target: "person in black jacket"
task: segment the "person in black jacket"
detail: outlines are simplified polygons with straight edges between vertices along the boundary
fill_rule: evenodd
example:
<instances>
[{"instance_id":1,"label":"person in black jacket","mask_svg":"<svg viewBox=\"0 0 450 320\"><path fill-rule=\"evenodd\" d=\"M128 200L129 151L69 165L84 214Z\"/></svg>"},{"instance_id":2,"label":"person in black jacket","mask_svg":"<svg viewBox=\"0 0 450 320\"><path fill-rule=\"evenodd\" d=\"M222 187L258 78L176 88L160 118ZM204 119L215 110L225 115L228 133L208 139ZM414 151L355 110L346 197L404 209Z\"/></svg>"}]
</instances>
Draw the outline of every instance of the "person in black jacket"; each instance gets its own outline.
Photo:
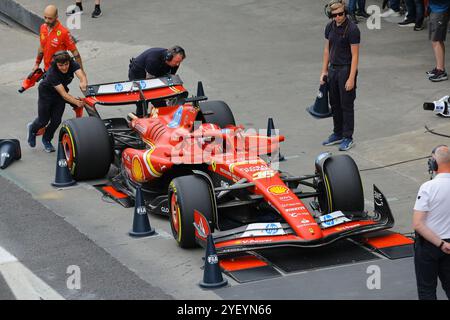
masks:
<instances>
[{"instance_id":1,"label":"person in black jacket","mask_svg":"<svg viewBox=\"0 0 450 320\"><path fill-rule=\"evenodd\" d=\"M68 102L76 107L83 107L84 103L81 99L77 99L68 93L68 86L72 81L75 75L80 79L80 90L85 91L87 87L87 79L85 74L78 63L73 60L67 51L59 51L54 54L53 61L44 78L41 82L38 90L39 94L38 99L38 117L27 125L28 133L27 141L30 147L34 148L36 144L36 135L39 129L47 126L44 134L42 138L45 152L54 152L55 150L51 142L58 127L61 122L62 116L64 112L66 102Z\"/></svg>"},{"instance_id":2,"label":"person in black jacket","mask_svg":"<svg viewBox=\"0 0 450 320\"><path fill-rule=\"evenodd\" d=\"M186 58L185 50L179 46L174 46L168 49L162 48L149 48L137 57L130 60L128 75L129 80L137 80L160 77L169 74L175 74L183 60ZM139 117L143 115L143 107L141 103L137 103L136 114Z\"/></svg>"}]
</instances>

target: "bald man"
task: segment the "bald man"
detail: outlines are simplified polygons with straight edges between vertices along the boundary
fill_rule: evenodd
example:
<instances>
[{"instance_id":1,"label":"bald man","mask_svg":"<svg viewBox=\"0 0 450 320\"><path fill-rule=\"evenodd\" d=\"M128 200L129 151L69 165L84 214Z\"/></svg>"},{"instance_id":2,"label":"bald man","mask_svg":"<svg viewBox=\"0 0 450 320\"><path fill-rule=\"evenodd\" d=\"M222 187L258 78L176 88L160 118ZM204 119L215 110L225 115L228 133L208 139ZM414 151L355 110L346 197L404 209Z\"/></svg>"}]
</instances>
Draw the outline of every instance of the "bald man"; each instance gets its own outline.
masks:
<instances>
[{"instance_id":1,"label":"bald man","mask_svg":"<svg viewBox=\"0 0 450 320\"><path fill-rule=\"evenodd\" d=\"M39 68L41 61L44 60L44 70L47 71L51 64L53 56L56 52L66 50L71 51L76 61L80 66L83 69L81 57L73 40L69 31L58 21L58 11L55 5L48 5L44 11L44 17L45 23L40 26L40 45L38 49L38 52L33 70L34 71Z\"/></svg>"},{"instance_id":2,"label":"bald man","mask_svg":"<svg viewBox=\"0 0 450 320\"><path fill-rule=\"evenodd\" d=\"M413 226L416 232L415 253L414 259L418 292L418 296L420 300L436 300L437 279L439 278L443 288L450 301L450 151L448 146L440 145L433 149L428 169L436 174L433 179L425 183L420 187L414 208L413 221Z\"/></svg>"}]
</instances>

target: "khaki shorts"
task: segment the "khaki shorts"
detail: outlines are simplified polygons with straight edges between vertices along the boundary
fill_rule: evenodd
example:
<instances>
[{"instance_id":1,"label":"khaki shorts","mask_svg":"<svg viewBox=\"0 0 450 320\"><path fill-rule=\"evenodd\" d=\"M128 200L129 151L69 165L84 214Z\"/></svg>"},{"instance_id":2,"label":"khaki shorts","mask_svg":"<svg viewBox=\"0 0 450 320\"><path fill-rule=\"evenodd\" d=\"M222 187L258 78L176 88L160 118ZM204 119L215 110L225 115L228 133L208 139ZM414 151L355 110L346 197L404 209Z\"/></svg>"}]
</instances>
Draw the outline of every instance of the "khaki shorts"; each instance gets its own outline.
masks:
<instances>
[{"instance_id":1,"label":"khaki shorts","mask_svg":"<svg viewBox=\"0 0 450 320\"><path fill-rule=\"evenodd\" d=\"M431 41L438 42L442 42L446 40L447 30L449 19L449 14L447 13L430 13L429 26L429 38Z\"/></svg>"}]
</instances>

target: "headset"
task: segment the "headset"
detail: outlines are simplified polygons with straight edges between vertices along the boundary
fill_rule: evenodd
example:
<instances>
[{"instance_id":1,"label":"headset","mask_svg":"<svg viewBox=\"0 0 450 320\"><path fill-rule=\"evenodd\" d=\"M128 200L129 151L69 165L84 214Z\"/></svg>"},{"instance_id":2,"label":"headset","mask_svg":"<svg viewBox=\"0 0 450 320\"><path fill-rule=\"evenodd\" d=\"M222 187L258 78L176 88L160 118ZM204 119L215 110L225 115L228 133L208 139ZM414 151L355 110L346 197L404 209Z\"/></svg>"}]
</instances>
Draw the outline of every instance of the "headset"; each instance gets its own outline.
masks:
<instances>
[{"instance_id":1,"label":"headset","mask_svg":"<svg viewBox=\"0 0 450 320\"><path fill-rule=\"evenodd\" d=\"M164 57L164 61L171 61L176 54L180 54L183 56L183 60L186 57L185 52L185 50L181 47L177 45L168 49L167 52Z\"/></svg>"},{"instance_id":2,"label":"headset","mask_svg":"<svg viewBox=\"0 0 450 320\"><path fill-rule=\"evenodd\" d=\"M433 149L431 154L432 154L430 159L428 159L428 170L430 174L437 171L438 169L438 164L436 160L433 156L438 148L443 147L449 147L446 145L440 144L442 145L439 145L434 148Z\"/></svg>"},{"instance_id":3,"label":"headset","mask_svg":"<svg viewBox=\"0 0 450 320\"><path fill-rule=\"evenodd\" d=\"M344 14L347 15L348 13L347 8L345 5L345 0L332 0L327 4L325 5L324 10L326 16L330 19L332 19L332 11L331 7L336 4L342 4L344 7Z\"/></svg>"}]
</instances>

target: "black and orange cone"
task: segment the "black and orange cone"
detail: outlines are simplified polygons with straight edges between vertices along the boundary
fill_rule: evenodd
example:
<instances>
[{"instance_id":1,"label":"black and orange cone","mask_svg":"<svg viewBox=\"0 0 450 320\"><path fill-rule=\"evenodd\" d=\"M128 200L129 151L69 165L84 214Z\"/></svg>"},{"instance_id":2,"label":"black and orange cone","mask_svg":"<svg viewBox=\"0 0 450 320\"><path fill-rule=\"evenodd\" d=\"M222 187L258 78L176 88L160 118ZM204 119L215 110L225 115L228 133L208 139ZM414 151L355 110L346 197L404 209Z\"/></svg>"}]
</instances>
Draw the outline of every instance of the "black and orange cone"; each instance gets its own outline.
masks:
<instances>
[{"instance_id":1,"label":"black and orange cone","mask_svg":"<svg viewBox=\"0 0 450 320\"><path fill-rule=\"evenodd\" d=\"M77 183L76 182L73 178L69 170L63 147L61 141L58 145L58 151L56 165L55 181L50 184L53 186L59 188L68 187L73 185Z\"/></svg>"},{"instance_id":2,"label":"black and orange cone","mask_svg":"<svg viewBox=\"0 0 450 320\"><path fill-rule=\"evenodd\" d=\"M135 205L132 230L129 233L130 236L137 237L144 237L153 235L156 233L154 228L151 227L147 213L141 187L139 186L136 188Z\"/></svg>"}]
</instances>

